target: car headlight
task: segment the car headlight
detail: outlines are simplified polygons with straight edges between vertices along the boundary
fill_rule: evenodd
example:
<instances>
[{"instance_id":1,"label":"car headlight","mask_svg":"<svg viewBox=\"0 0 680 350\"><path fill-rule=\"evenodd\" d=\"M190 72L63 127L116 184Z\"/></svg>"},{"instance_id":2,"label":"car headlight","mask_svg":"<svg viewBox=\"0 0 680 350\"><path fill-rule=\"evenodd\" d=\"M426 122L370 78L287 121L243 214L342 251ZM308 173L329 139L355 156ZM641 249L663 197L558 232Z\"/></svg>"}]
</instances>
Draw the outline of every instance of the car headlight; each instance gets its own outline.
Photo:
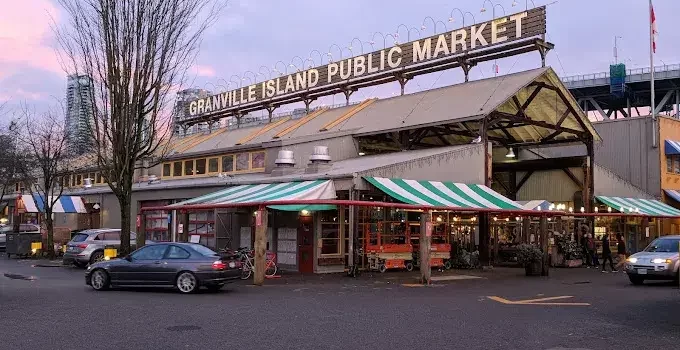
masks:
<instances>
[{"instance_id":1,"label":"car headlight","mask_svg":"<svg viewBox=\"0 0 680 350\"><path fill-rule=\"evenodd\" d=\"M634 257L630 257L626 260L631 263L635 263L639 260L638 259Z\"/></svg>"},{"instance_id":2,"label":"car headlight","mask_svg":"<svg viewBox=\"0 0 680 350\"><path fill-rule=\"evenodd\" d=\"M666 259L656 258L652 260L652 263L656 264L660 264L664 263L668 264L672 263L672 260L670 259Z\"/></svg>"}]
</instances>

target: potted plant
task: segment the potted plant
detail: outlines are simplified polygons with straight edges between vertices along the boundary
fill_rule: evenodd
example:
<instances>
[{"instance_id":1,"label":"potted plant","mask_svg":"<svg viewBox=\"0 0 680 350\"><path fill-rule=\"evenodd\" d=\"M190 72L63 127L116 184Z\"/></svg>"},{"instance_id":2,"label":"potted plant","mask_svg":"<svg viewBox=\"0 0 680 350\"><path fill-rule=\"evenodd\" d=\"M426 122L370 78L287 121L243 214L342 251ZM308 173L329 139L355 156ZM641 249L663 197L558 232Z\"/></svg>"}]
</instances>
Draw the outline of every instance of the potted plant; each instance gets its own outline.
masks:
<instances>
[{"instance_id":1,"label":"potted plant","mask_svg":"<svg viewBox=\"0 0 680 350\"><path fill-rule=\"evenodd\" d=\"M557 246L558 252L564 256L564 261L563 266L568 267L577 267L581 266L582 262L582 254L581 249L577 242L570 241L570 240L563 236L557 240Z\"/></svg>"},{"instance_id":2,"label":"potted plant","mask_svg":"<svg viewBox=\"0 0 680 350\"><path fill-rule=\"evenodd\" d=\"M527 276L540 276L542 271L542 261L543 253L536 245L532 244L521 244L517 246L517 260L520 265L524 267Z\"/></svg>"}]
</instances>

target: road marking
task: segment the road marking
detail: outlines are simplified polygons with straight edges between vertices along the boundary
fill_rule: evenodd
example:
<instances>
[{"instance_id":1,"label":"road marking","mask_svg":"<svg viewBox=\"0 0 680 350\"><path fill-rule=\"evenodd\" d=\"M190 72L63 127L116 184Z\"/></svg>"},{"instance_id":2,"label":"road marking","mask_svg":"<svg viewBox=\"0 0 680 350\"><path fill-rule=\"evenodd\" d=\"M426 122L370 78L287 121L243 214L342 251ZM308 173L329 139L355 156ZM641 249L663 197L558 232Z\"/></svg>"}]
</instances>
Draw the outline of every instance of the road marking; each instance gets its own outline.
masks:
<instances>
[{"instance_id":1,"label":"road marking","mask_svg":"<svg viewBox=\"0 0 680 350\"><path fill-rule=\"evenodd\" d=\"M487 296L488 299L504 304L509 305L532 305L555 306L590 306L590 303L578 303L556 302L547 302L554 300L562 300L566 299L573 298L573 296L560 296L531 299L512 301L501 297L495 296Z\"/></svg>"},{"instance_id":2,"label":"road marking","mask_svg":"<svg viewBox=\"0 0 680 350\"><path fill-rule=\"evenodd\" d=\"M449 275L447 276L437 276L431 277L432 282L433 281L449 281L460 280L479 279L484 279L484 277L475 276L471 275Z\"/></svg>"}]
</instances>

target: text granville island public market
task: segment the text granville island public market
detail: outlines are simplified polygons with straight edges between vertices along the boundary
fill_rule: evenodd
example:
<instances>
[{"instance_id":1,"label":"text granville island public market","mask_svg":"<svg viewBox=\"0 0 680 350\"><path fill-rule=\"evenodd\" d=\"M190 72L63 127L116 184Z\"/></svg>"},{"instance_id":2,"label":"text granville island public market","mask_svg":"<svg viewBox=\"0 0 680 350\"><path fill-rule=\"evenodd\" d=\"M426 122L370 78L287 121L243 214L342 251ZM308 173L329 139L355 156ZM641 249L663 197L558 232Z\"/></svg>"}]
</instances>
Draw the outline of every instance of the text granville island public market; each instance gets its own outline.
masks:
<instances>
[{"instance_id":1,"label":"text granville island public market","mask_svg":"<svg viewBox=\"0 0 680 350\"><path fill-rule=\"evenodd\" d=\"M419 40L347 59L255 84L193 101L189 105L189 115L193 116L213 112L244 104L313 88L397 68L443 57L486 46L521 38L526 34L523 30L523 20L527 17L528 11L516 14Z\"/></svg>"}]
</instances>

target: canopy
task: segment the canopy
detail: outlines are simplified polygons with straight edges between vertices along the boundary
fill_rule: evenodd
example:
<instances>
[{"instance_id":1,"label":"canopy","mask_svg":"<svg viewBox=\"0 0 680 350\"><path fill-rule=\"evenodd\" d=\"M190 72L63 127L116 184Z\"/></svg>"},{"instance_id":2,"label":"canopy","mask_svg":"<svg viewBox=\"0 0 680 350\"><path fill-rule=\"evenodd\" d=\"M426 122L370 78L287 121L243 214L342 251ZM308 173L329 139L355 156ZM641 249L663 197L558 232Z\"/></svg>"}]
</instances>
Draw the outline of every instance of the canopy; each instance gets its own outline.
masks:
<instances>
[{"instance_id":1,"label":"canopy","mask_svg":"<svg viewBox=\"0 0 680 350\"><path fill-rule=\"evenodd\" d=\"M238 185L172 205L171 207L176 207L188 205L223 204L246 203L254 203L289 200L309 200L336 199L336 193L333 181L329 180L316 180L310 181L263 184ZM335 205L272 205L268 208L287 211L313 210L327 210L334 209Z\"/></svg>"},{"instance_id":2,"label":"canopy","mask_svg":"<svg viewBox=\"0 0 680 350\"><path fill-rule=\"evenodd\" d=\"M77 196L60 196L51 209L53 213L87 213L87 211L81 197ZM27 213L45 213L45 200L43 196L35 194L36 195L22 195L22 199ZM55 196L49 196L50 204Z\"/></svg>"},{"instance_id":3,"label":"canopy","mask_svg":"<svg viewBox=\"0 0 680 350\"><path fill-rule=\"evenodd\" d=\"M367 181L385 193L402 202L410 204L433 206L447 206L465 208L481 208L494 209L525 210L521 205L482 185L432 181L423 181L399 179L392 179L373 177L364 177Z\"/></svg>"},{"instance_id":4,"label":"canopy","mask_svg":"<svg viewBox=\"0 0 680 350\"><path fill-rule=\"evenodd\" d=\"M667 195L675 200L675 201L680 202L680 191L676 190L664 190L664 191L666 194ZM1 203L0 206L1 208Z\"/></svg>"},{"instance_id":5,"label":"canopy","mask_svg":"<svg viewBox=\"0 0 680 350\"><path fill-rule=\"evenodd\" d=\"M666 155L680 155L680 142L678 141L669 140L665 140L664 147L664 151Z\"/></svg>"},{"instance_id":6,"label":"canopy","mask_svg":"<svg viewBox=\"0 0 680 350\"><path fill-rule=\"evenodd\" d=\"M623 213L640 213L652 216L680 216L680 211L664 203L657 200L642 199L636 198L608 197L610 196L597 196L596 199L606 205L614 209Z\"/></svg>"},{"instance_id":7,"label":"canopy","mask_svg":"<svg viewBox=\"0 0 680 350\"><path fill-rule=\"evenodd\" d=\"M549 210L549 209L552 204L552 203L546 200L532 200L528 201L516 201L526 210L545 210L543 211Z\"/></svg>"}]
</instances>

